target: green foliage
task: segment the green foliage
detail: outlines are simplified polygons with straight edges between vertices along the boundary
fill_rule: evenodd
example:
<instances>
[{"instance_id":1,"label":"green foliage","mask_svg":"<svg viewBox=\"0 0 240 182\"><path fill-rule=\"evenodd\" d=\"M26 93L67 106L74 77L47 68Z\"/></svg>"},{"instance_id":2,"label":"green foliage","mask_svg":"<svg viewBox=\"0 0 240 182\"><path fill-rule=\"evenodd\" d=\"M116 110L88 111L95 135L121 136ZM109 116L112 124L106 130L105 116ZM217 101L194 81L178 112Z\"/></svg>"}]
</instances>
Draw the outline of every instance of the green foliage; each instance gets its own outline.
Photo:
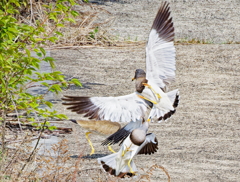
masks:
<instances>
[{"instance_id":1,"label":"green foliage","mask_svg":"<svg viewBox=\"0 0 240 182\"><path fill-rule=\"evenodd\" d=\"M56 71L49 73L43 73L37 72L42 61L48 62L54 69L56 60L51 57L47 57L44 47L49 41L54 42L58 39L57 37L63 34L56 28L64 26L64 22L75 22L74 17L79 14L71 8L76 5L75 0L58 0L54 3L45 4L44 7L48 10L44 12L47 18L43 19L37 19L34 23L24 24L18 21L17 16L20 12L20 9L29 7L29 1L21 0L2 0L0 3L0 110L2 114L0 121L4 121L4 117L7 111L21 110L25 110L29 113L33 113L35 114L34 118L28 120L30 121L34 121L36 116L46 118L44 119L57 118L63 119L68 118L62 114L57 114L57 112L39 108L40 105L44 104L50 108L52 107L52 103L45 100L43 95L31 95L26 91L35 84L33 83L38 83L48 88L48 92L60 93L63 87L67 87L71 84L82 86L78 79L73 79L70 81L66 81L60 71ZM46 22L51 23L51 30L46 30ZM35 52L38 58L32 56L31 52ZM50 80L52 84L47 83L46 80Z\"/></svg>"},{"instance_id":2,"label":"green foliage","mask_svg":"<svg viewBox=\"0 0 240 182\"><path fill-rule=\"evenodd\" d=\"M89 32L89 37L93 39L95 39L98 32L99 32L99 28L97 26L93 31Z\"/></svg>"}]
</instances>

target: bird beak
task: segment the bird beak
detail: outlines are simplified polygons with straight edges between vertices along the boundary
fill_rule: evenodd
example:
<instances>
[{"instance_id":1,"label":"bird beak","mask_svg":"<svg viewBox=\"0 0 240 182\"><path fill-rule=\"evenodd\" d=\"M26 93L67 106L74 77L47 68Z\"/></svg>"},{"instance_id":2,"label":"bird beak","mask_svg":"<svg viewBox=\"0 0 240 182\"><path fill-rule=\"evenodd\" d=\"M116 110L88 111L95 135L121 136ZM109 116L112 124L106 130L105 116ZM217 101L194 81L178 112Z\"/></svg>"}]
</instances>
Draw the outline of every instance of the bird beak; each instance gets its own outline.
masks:
<instances>
[{"instance_id":1,"label":"bird beak","mask_svg":"<svg viewBox=\"0 0 240 182\"><path fill-rule=\"evenodd\" d=\"M136 77L132 78L132 81L136 80L135 79L135 78Z\"/></svg>"},{"instance_id":2,"label":"bird beak","mask_svg":"<svg viewBox=\"0 0 240 182\"><path fill-rule=\"evenodd\" d=\"M151 117L150 116L147 120L147 122L150 122L151 121Z\"/></svg>"}]
</instances>

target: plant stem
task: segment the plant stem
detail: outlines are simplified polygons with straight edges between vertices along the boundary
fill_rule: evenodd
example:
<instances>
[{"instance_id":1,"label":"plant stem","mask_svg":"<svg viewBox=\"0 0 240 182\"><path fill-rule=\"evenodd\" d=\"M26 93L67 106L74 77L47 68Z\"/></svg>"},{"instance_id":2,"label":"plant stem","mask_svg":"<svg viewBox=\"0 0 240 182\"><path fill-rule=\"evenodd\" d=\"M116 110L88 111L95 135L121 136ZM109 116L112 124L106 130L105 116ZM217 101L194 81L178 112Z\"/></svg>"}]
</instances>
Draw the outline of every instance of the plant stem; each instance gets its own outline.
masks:
<instances>
[{"instance_id":1,"label":"plant stem","mask_svg":"<svg viewBox=\"0 0 240 182\"><path fill-rule=\"evenodd\" d=\"M18 174L17 178L18 177L19 178L21 176L22 172L30 161L32 160L33 156L34 155L37 148L40 140L41 138L41 136L45 128L45 123L46 125L47 120L45 120L42 127L37 141L34 148L26 162L23 166L19 173Z\"/></svg>"}]
</instances>

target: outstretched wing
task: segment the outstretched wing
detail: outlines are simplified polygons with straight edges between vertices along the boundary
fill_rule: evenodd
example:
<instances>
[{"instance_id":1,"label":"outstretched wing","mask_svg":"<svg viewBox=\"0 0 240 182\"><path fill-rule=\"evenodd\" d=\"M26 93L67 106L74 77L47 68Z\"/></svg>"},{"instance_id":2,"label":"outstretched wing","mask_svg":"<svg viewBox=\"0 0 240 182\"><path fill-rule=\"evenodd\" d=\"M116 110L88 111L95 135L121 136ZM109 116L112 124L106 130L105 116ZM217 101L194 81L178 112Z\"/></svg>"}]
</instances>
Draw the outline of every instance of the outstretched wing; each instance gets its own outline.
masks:
<instances>
[{"instance_id":1,"label":"outstretched wing","mask_svg":"<svg viewBox=\"0 0 240 182\"><path fill-rule=\"evenodd\" d=\"M145 113L148 109L149 105L142 99L138 97L136 93L133 93L128 95L116 97L88 97L70 96L66 96L65 94L64 98L62 98L63 101L63 105L69 105L71 106L66 109L68 109L79 114L84 114L84 117L88 117L90 119L105 120L109 120L113 122L127 122L139 120L142 117L144 117Z\"/></svg>"},{"instance_id":2,"label":"outstretched wing","mask_svg":"<svg viewBox=\"0 0 240 182\"><path fill-rule=\"evenodd\" d=\"M170 16L169 3L164 2L160 8L153 23L152 28L150 32L149 39L146 48L146 74L147 74L146 78L155 82L159 87L163 88L175 79L175 69L176 71L175 62L175 58L174 35L174 29L172 19Z\"/></svg>"},{"instance_id":3,"label":"outstretched wing","mask_svg":"<svg viewBox=\"0 0 240 182\"><path fill-rule=\"evenodd\" d=\"M148 133L146 136L146 140L144 142L139 148L137 152L137 154L146 154L144 155L148 154L150 155L156 152L157 152L158 148L158 141L154 134L152 133Z\"/></svg>"}]
</instances>

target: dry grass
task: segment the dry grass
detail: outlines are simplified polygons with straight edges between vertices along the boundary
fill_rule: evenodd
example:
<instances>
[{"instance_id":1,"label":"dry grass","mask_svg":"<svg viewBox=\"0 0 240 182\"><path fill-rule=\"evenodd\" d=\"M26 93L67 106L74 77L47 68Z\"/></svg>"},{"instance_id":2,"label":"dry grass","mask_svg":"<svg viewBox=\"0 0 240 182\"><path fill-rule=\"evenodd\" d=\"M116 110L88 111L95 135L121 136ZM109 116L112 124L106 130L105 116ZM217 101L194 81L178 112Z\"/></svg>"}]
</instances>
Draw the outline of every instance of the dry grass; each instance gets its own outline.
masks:
<instances>
[{"instance_id":1,"label":"dry grass","mask_svg":"<svg viewBox=\"0 0 240 182\"><path fill-rule=\"evenodd\" d=\"M116 45L117 39L108 33L108 29L110 25L114 22L114 18L110 12L98 6L92 4L86 3L81 4L72 8L80 14L76 17L70 17L75 19L75 23L71 22L65 23L63 27L56 27L53 23L52 25L52 20L49 20L45 12L50 10L43 6L49 3L45 2L32 0L26 8L22 8L19 15L17 15L17 18L20 23L24 23L36 27L38 21L40 22L44 22L45 28L47 34L52 32L53 30L61 32L62 36L58 34L58 41L55 43L48 42L47 46L56 47L70 47L75 46L94 45L94 46L98 45L105 46ZM44 36L43 34L39 37Z\"/></svg>"},{"instance_id":2,"label":"dry grass","mask_svg":"<svg viewBox=\"0 0 240 182\"><path fill-rule=\"evenodd\" d=\"M85 181L86 179L90 179L93 181L97 181L102 182L107 181L112 182L119 181L123 180L108 174L98 166L89 165L89 168L85 169L82 165L84 158L82 158L83 155L81 151L77 158L70 158L71 154L69 150L68 141L69 140L63 139L56 144L52 145L51 149L47 150L42 154L39 153L39 147L42 145L37 145L37 149L35 151L33 146L32 148L32 138L40 133L34 132L20 132L15 129L14 128L14 132L17 132L18 142L8 145L7 154L4 158L4 166L1 167L2 171L0 176L2 181L12 182L13 181L56 181L60 182L69 181ZM161 169L166 175L168 179L168 182L170 182L170 175L164 167L155 164L146 170L140 169L142 175L137 175L134 179L134 181L151 181L151 176L153 176L157 169ZM8 132L8 136L12 141L17 138L13 138L13 130ZM131 180L127 176L126 179Z\"/></svg>"},{"instance_id":3,"label":"dry grass","mask_svg":"<svg viewBox=\"0 0 240 182\"><path fill-rule=\"evenodd\" d=\"M85 145L82 145L83 140L79 138L79 133L75 131L71 135L69 132L62 134L57 134L59 143L55 144L51 138L58 133L50 132L46 129L37 130L24 124L20 127L13 124L7 124L6 140L5 140L7 148L6 155L0 157L0 181L5 181L9 182L16 181L88 181L88 180L101 182L108 181L122 181L122 179L112 176L105 172L97 162L96 157L90 158L84 156ZM159 169L163 170L170 182L170 176L165 168L156 164L142 170L141 167L134 178L126 177L127 180L142 181L150 181L155 172ZM70 145L72 138L77 139L74 143L74 150L73 152ZM47 144L50 142L39 142L43 139L45 139L52 142L51 147ZM13 121L12 117L7 117L8 122ZM77 151L77 157L71 156ZM37 140L37 143L32 141ZM68 140L64 138L70 138Z\"/></svg>"}]
</instances>

